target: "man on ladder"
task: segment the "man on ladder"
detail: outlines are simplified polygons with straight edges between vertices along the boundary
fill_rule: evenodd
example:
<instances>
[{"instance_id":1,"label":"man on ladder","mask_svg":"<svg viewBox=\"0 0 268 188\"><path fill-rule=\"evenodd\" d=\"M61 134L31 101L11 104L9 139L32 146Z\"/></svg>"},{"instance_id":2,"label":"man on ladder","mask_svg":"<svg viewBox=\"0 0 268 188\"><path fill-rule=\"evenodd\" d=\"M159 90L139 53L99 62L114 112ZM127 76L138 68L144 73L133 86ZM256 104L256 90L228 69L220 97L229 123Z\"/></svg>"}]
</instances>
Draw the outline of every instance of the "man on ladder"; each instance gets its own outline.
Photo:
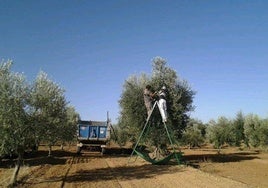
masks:
<instances>
[{"instance_id":1,"label":"man on ladder","mask_svg":"<svg viewBox=\"0 0 268 188\"><path fill-rule=\"evenodd\" d=\"M153 92L151 85L147 85L144 91L144 100L148 115L146 122L140 135L135 145L128 161L128 163L129 163L132 156L133 156L134 152L141 157L147 161L152 163L153 164L166 164L170 159L174 157L177 159L179 165L180 161L179 159L179 155L175 150L175 148L167 127L166 123L167 121L167 116L166 95L166 88L164 85L159 92ZM148 154L142 152L137 149L136 149L144 133L149 121L153 111L156 106L156 104L159 109L165 129L167 133L168 138L173 149L173 153L170 154L163 158L159 160L152 159ZM158 100L156 100L155 96L158 96Z\"/></svg>"},{"instance_id":2,"label":"man on ladder","mask_svg":"<svg viewBox=\"0 0 268 188\"><path fill-rule=\"evenodd\" d=\"M149 116L151 112L152 111L154 98L156 94L156 92L154 92L151 86L152 85L146 85L146 87L145 87L143 95L144 95L144 101L147 111L147 115Z\"/></svg>"},{"instance_id":3,"label":"man on ladder","mask_svg":"<svg viewBox=\"0 0 268 188\"><path fill-rule=\"evenodd\" d=\"M148 121L154 106L153 103L155 101L156 95L159 99L158 102L156 101L159 108L160 113L162 118L163 123L166 123L167 121L167 113L166 96L166 87L164 86L161 88L159 92L154 92L151 86L149 85L148 84L144 90L144 101L147 111L148 118L147 119Z\"/></svg>"}]
</instances>

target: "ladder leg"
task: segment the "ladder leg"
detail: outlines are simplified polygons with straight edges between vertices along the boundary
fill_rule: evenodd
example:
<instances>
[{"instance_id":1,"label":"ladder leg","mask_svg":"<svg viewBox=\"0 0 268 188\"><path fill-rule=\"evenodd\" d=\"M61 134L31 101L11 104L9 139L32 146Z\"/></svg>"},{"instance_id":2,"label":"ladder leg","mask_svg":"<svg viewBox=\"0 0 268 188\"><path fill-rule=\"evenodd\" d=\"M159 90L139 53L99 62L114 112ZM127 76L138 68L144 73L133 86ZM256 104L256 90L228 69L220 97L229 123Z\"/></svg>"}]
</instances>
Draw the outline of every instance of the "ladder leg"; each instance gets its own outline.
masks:
<instances>
[{"instance_id":1,"label":"ladder leg","mask_svg":"<svg viewBox=\"0 0 268 188\"><path fill-rule=\"evenodd\" d=\"M158 104L157 101L156 101L153 106L152 109L149 114L146 120L147 123L151 117L152 114L156 105Z\"/></svg>"},{"instance_id":2,"label":"ladder leg","mask_svg":"<svg viewBox=\"0 0 268 188\"><path fill-rule=\"evenodd\" d=\"M164 121L164 125L169 139L171 146L172 144L173 151L175 155L176 159L178 163L179 164L180 164L180 160L179 160L176 152L175 149L174 145L168 130L166 123Z\"/></svg>"},{"instance_id":3,"label":"ladder leg","mask_svg":"<svg viewBox=\"0 0 268 188\"><path fill-rule=\"evenodd\" d=\"M129 158L128 163L129 165L130 160L132 157L136 148L137 147L144 132L148 124L148 121L146 121L146 123L139 137L137 143L136 141L135 147L134 147L132 152Z\"/></svg>"},{"instance_id":4,"label":"ladder leg","mask_svg":"<svg viewBox=\"0 0 268 188\"><path fill-rule=\"evenodd\" d=\"M157 100L154 104L152 109L148 117L147 118L146 122L140 135L136 144L135 145L135 146L129 158L128 163L129 165L130 160L132 157L136 148L137 147L144 132L147 126L151 116L157 103Z\"/></svg>"}]
</instances>

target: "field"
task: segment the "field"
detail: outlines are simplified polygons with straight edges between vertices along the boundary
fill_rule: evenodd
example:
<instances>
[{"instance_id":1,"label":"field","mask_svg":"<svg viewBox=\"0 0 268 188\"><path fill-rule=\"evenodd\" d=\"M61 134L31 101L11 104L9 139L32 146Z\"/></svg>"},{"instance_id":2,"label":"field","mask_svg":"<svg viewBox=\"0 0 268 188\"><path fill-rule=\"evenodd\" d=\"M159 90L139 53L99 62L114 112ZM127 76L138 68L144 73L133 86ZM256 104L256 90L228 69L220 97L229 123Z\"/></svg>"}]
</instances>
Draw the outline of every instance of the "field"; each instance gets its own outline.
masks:
<instances>
[{"instance_id":1,"label":"field","mask_svg":"<svg viewBox=\"0 0 268 188\"><path fill-rule=\"evenodd\" d=\"M101 156L99 152L85 151L80 155L76 155L75 151L75 147L66 147L63 151L58 147L54 146L53 157L46 157L47 153L46 148L42 148L33 156L26 158L19 174L19 182L17 187L32 187L36 188L49 187L64 187L68 188L79 187L117 188L124 187L155 187L153 188L162 187L184 187L198 188L206 187L210 188L220 187L224 188L251 187L268 187L268 154L254 150L247 150L242 151L237 148L225 148L219 155L213 148L189 149L181 149L184 152L183 165L177 165L173 164L167 165L152 165L138 157L136 161L132 157L131 163L128 164L129 154L121 155L117 154ZM12 168L13 162L9 160L3 160L0 164L0 187L5 187L8 183L9 178L12 173Z\"/></svg>"}]
</instances>

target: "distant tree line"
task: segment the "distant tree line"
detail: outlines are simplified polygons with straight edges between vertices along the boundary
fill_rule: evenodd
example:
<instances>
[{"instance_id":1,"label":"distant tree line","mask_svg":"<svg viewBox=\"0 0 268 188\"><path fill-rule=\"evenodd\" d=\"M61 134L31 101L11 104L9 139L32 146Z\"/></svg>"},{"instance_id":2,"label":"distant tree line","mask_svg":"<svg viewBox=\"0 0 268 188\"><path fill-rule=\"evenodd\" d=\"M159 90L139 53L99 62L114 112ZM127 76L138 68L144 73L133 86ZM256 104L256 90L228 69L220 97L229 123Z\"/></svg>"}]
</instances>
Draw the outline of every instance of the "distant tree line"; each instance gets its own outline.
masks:
<instances>
[{"instance_id":1,"label":"distant tree line","mask_svg":"<svg viewBox=\"0 0 268 188\"><path fill-rule=\"evenodd\" d=\"M241 111L237 113L235 118L229 119L223 116L218 118L217 120L210 120L207 124L202 123L202 121L194 119L190 119L186 128L183 133L182 139L180 140L180 144L189 146L189 148L198 147L202 146L204 144L210 143L214 145L214 147L218 149L219 153L221 148L225 145L232 146L250 148L258 148L266 150L268 149L268 119L261 119L258 115L252 114L244 115Z\"/></svg>"},{"instance_id":2,"label":"distant tree line","mask_svg":"<svg viewBox=\"0 0 268 188\"><path fill-rule=\"evenodd\" d=\"M10 61L0 63L0 142L0 156L13 155L19 156L17 162L11 182L13 185L16 181L24 153L30 149L36 149L41 142L47 145L49 149L49 155L51 155L51 148L56 142L63 143L71 141L75 138L77 121L79 118L79 114L75 111L74 107L70 106L66 100L64 94L64 90L57 84L48 78L47 74L43 72L39 73L33 83L28 83L23 74L11 71L12 62Z\"/></svg>"}]
</instances>

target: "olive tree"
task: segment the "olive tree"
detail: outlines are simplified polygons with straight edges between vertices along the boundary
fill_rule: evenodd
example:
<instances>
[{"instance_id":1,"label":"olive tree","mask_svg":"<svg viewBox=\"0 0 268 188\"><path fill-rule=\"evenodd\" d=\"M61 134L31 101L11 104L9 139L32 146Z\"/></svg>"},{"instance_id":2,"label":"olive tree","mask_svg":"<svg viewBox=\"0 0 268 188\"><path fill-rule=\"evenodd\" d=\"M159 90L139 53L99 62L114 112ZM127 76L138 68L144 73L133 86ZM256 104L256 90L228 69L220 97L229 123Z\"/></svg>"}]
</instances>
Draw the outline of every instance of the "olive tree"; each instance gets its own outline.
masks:
<instances>
[{"instance_id":1,"label":"olive tree","mask_svg":"<svg viewBox=\"0 0 268 188\"><path fill-rule=\"evenodd\" d=\"M233 122L233 129L235 137L235 144L236 146L240 146L241 142L245 140L244 128L244 124L245 120L243 113L240 111L239 111L236 116L236 117Z\"/></svg>"},{"instance_id":2,"label":"olive tree","mask_svg":"<svg viewBox=\"0 0 268 188\"><path fill-rule=\"evenodd\" d=\"M13 175L11 179L11 184L15 184L18 175L23 158L23 155L26 148L29 147L32 141L32 125L29 121L29 115L27 114L28 104L27 102L29 94L28 84L26 83L24 75L17 73L12 72L11 69L12 62L10 61L0 63L0 66L0 116L0 155L10 154L18 155L17 163Z\"/></svg>"},{"instance_id":3,"label":"olive tree","mask_svg":"<svg viewBox=\"0 0 268 188\"><path fill-rule=\"evenodd\" d=\"M61 131L59 134L59 140L62 144L62 150L63 148L64 143L69 143L75 140L77 131L77 127L78 121L80 118L79 114L78 114L73 106L68 105L66 109L66 118L67 118L65 123L62 123L60 127L64 134Z\"/></svg>"},{"instance_id":4,"label":"olive tree","mask_svg":"<svg viewBox=\"0 0 268 188\"><path fill-rule=\"evenodd\" d=\"M75 136L77 120L79 119L79 115L73 107L67 105L64 94L64 90L54 82L48 78L46 73L40 72L33 84L28 84L23 74L17 73L11 71L12 62L10 61L0 63L0 135L0 156L5 155L14 155L18 156L17 163L11 180L11 184L15 184L23 158L23 155L27 148L31 148L41 141L48 144L49 148L49 156L51 153L51 146L57 142L64 142L73 140Z\"/></svg>"},{"instance_id":5,"label":"olive tree","mask_svg":"<svg viewBox=\"0 0 268 188\"><path fill-rule=\"evenodd\" d=\"M64 94L64 90L57 84L48 78L47 74L41 71L37 76L32 88L31 94L31 98L32 114L34 118L35 124L35 129L36 129L39 141L41 141L47 144L49 148L49 157L51 154L52 146L59 140L61 139L64 132L64 127L67 122L67 103Z\"/></svg>"},{"instance_id":6,"label":"olive tree","mask_svg":"<svg viewBox=\"0 0 268 188\"><path fill-rule=\"evenodd\" d=\"M258 135L258 131L260 127L261 123L259 116L252 114L250 114L245 117L244 130L245 138L245 142L248 147L250 146L255 147L259 146L260 142L259 136Z\"/></svg>"},{"instance_id":7,"label":"olive tree","mask_svg":"<svg viewBox=\"0 0 268 188\"><path fill-rule=\"evenodd\" d=\"M268 147L268 119L263 119L261 122L260 129L259 127L258 133L260 142L260 146L265 148L266 150Z\"/></svg>"},{"instance_id":8,"label":"olive tree","mask_svg":"<svg viewBox=\"0 0 268 188\"><path fill-rule=\"evenodd\" d=\"M180 79L177 75L176 71L167 66L167 61L160 57L157 57L152 60L152 75L146 75L144 72L140 75L132 75L124 83L121 97L119 101L120 109L120 114L118 126L128 134L129 141L135 142L143 127L147 118L147 114L143 99L143 91L146 85L151 85L157 92L162 86L166 86L168 92L166 97L167 103L168 120L167 124L173 138L177 140L181 138L183 130L186 128L189 117L188 113L194 109L192 103L195 92L193 91L185 80ZM145 137L148 144L157 148L165 148L169 142L159 111L155 110L152 116L150 123L151 123L146 133Z\"/></svg>"},{"instance_id":9,"label":"olive tree","mask_svg":"<svg viewBox=\"0 0 268 188\"><path fill-rule=\"evenodd\" d=\"M199 147L204 143L205 139L206 131L206 127L201 121L194 119L190 119L190 121L188 122L186 130L183 132L182 139L182 143L187 145L190 147L188 148L195 147Z\"/></svg>"},{"instance_id":10,"label":"olive tree","mask_svg":"<svg viewBox=\"0 0 268 188\"><path fill-rule=\"evenodd\" d=\"M217 121L212 120L209 122L208 133L207 135L210 142L214 144L214 147L218 149L218 151L219 153L221 149L224 144L230 144L230 145L234 144L235 140L235 136L232 128L232 124L231 120L227 119L228 118L221 116L223 117L219 117Z\"/></svg>"}]
</instances>

